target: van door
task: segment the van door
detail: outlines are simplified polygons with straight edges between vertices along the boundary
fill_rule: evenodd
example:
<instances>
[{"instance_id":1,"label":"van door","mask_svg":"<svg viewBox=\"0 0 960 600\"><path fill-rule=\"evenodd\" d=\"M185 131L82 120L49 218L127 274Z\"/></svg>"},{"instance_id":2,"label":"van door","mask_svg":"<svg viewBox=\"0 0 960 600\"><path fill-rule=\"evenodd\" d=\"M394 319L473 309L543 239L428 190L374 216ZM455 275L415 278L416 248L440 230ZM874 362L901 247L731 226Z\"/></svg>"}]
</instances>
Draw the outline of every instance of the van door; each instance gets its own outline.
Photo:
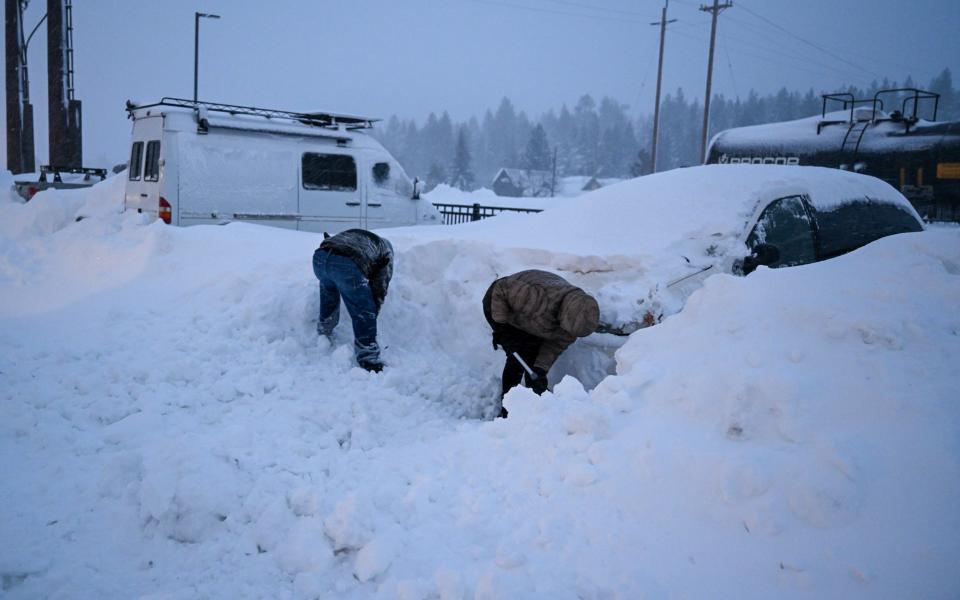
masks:
<instances>
[{"instance_id":1,"label":"van door","mask_svg":"<svg viewBox=\"0 0 960 600\"><path fill-rule=\"evenodd\" d=\"M163 117L159 115L137 119L134 125L127 175L128 179L125 192L125 209L157 215L159 201L161 144L163 124Z\"/></svg>"},{"instance_id":2,"label":"van door","mask_svg":"<svg viewBox=\"0 0 960 600\"><path fill-rule=\"evenodd\" d=\"M362 213L361 191L358 179L357 161L353 155L343 153L307 151L302 153L301 159L299 195L299 229L306 231L336 233L347 229L362 227L361 217Z\"/></svg>"},{"instance_id":3,"label":"van door","mask_svg":"<svg viewBox=\"0 0 960 600\"><path fill-rule=\"evenodd\" d=\"M417 210L417 201L412 200L412 185L396 165L382 157L374 157L364 162L365 176L365 202L364 211L367 229L376 229L416 224Z\"/></svg>"}]
</instances>

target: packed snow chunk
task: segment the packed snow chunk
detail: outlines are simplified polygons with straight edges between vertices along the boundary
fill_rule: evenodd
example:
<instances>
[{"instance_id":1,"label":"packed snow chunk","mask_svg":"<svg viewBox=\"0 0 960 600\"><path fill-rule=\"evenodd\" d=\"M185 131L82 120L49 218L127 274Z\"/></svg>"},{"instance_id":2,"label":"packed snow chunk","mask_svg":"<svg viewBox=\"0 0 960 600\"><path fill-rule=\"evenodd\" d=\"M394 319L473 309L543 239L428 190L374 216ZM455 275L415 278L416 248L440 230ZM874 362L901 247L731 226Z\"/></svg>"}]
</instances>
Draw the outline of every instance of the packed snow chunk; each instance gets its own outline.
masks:
<instances>
[{"instance_id":1,"label":"packed snow chunk","mask_svg":"<svg viewBox=\"0 0 960 600\"><path fill-rule=\"evenodd\" d=\"M193 445L184 439L181 443L185 449L162 449L144 458L143 477L139 495L141 516L149 532L154 526L163 534L179 542L189 543L202 541L215 533L229 516L240 508L244 486L236 464L230 458L207 451L186 449Z\"/></svg>"},{"instance_id":2,"label":"packed snow chunk","mask_svg":"<svg viewBox=\"0 0 960 600\"><path fill-rule=\"evenodd\" d=\"M293 528L297 520L289 508L285 499L276 497L272 502L265 506L255 518L255 526L251 534L252 540L256 547L257 551L261 553L275 551L285 539L285 534Z\"/></svg>"},{"instance_id":3,"label":"packed snow chunk","mask_svg":"<svg viewBox=\"0 0 960 600\"><path fill-rule=\"evenodd\" d=\"M335 551L348 550L358 550L364 546L373 538L374 526L369 520L375 512L373 506L366 497L360 498L357 494L351 493L337 503L332 514L324 520L325 532L333 542Z\"/></svg>"},{"instance_id":4,"label":"packed snow chunk","mask_svg":"<svg viewBox=\"0 0 960 600\"><path fill-rule=\"evenodd\" d=\"M377 577L382 574L389 568L395 557L401 549L402 545L401 534L394 527L378 534L358 551L355 559L353 572L360 582L366 582Z\"/></svg>"},{"instance_id":5,"label":"packed snow chunk","mask_svg":"<svg viewBox=\"0 0 960 600\"><path fill-rule=\"evenodd\" d=\"M466 594L466 587L463 581L463 577L459 572L446 568L440 568L433 574L433 580L440 600L462 600Z\"/></svg>"},{"instance_id":6,"label":"packed snow chunk","mask_svg":"<svg viewBox=\"0 0 960 600\"><path fill-rule=\"evenodd\" d=\"M289 531L277 551L278 564L283 571L292 574L314 571L319 571L330 567L333 563L333 554L321 520L312 517L298 520Z\"/></svg>"}]
</instances>

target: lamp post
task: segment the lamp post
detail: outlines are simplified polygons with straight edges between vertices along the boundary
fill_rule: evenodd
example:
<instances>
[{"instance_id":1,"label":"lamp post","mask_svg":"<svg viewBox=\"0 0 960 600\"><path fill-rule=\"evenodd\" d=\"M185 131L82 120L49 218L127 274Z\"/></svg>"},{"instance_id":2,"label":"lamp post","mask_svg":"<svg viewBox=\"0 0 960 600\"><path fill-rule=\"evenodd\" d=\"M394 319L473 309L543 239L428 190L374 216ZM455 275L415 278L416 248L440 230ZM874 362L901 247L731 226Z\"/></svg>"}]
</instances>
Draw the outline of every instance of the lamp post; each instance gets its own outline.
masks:
<instances>
[{"instance_id":1,"label":"lamp post","mask_svg":"<svg viewBox=\"0 0 960 600\"><path fill-rule=\"evenodd\" d=\"M198 66L199 24L201 18L220 19L219 15L196 12L195 15L195 30L194 75L193 98L194 102L197 102L198 98Z\"/></svg>"}]
</instances>

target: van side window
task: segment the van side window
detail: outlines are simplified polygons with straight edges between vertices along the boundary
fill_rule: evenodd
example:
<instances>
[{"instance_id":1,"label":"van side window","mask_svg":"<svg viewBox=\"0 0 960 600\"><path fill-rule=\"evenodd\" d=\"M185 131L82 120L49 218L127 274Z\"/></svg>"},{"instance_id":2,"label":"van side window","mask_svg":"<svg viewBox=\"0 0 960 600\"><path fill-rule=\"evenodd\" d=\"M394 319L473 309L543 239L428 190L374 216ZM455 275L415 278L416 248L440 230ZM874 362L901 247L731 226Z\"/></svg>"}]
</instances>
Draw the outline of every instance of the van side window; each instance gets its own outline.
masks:
<instances>
[{"instance_id":1,"label":"van side window","mask_svg":"<svg viewBox=\"0 0 960 600\"><path fill-rule=\"evenodd\" d=\"M128 176L129 180L139 180L141 175L143 147L143 141L133 142L131 150L130 161L128 167Z\"/></svg>"},{"instance_id":2,"label":"van side window","mask_svg":"<svg viewBox=\"0 0 960 600\"><path fill-rule=\"evenodd\" d=\"M378 162L373 165L372 172L374 182L380 187L387 187L390 179L390 167L389 163L383 162Z\"/></svg>"},{"instance_id":3,"label":"van side window","mask_svg":"<svg viewBox=\"0 0 960 600\"><path fill-rule=\"evenodd\" d=\"M156 140L147 142L146 155L144 163L144 181L158 181L159 177L159 167L160 145L160 141Z\"/></svg>"},{"instance_id":4,"label":"van side window","mask_svg":"<svg viewBox=\"0 0 960 600\"><path fill-rule=\"evenodd\" d=\"M332 191L355 191L357 187L357 177L356 164L353 157L348 155L330 154L304 153L302 157L302 180L304 189Z\"/></svg>"},{"instance_id":5,"label":"van side window","mask_svg":"<svg viewBox=\"0 0 960 600\"><path fill-rule=\"evenodd\" d=\"M764 243L776 246L780 254L779 261L768 265L772 268L801 265L816 262L817 258L814 245L812 224L800 196L791 196L775 200L765 209L747 239L746 244L751 250L759 244Z\"/></svg>"},{"instance_id":6,"label":"van side window","mask_svg":"<svg viewBox=\"0 0 960 600\"><path fill-rule=\"evenodd\" d=\"M922 231L922 225L906 210L894 204L877 202L864 198L841 204L829 210L816 212L816 219L819 228L821 259L831 258L854 250L883 237L899 233Z\"/></svg>"}]
</instances>

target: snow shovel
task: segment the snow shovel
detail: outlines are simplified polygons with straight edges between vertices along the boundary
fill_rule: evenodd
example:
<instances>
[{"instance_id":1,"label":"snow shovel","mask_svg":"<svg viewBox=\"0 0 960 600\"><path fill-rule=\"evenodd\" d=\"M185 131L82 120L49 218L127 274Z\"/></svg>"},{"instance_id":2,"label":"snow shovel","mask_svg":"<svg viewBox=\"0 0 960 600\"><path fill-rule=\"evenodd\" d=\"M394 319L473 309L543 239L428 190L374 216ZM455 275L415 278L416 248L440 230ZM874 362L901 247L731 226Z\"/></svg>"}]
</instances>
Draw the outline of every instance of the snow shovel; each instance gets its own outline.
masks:
<instances>
[{"instance_id":1,"label":"snow shovel","mask_svg":"<svg viewBox=\"0 0 960 600\"><path fill-rule=\"evenodd\" d=\"M533 371L515 350L512 354L519 363L527 373L532 380L539 379L538 375Z\"/></svg>"}]
</instances>

